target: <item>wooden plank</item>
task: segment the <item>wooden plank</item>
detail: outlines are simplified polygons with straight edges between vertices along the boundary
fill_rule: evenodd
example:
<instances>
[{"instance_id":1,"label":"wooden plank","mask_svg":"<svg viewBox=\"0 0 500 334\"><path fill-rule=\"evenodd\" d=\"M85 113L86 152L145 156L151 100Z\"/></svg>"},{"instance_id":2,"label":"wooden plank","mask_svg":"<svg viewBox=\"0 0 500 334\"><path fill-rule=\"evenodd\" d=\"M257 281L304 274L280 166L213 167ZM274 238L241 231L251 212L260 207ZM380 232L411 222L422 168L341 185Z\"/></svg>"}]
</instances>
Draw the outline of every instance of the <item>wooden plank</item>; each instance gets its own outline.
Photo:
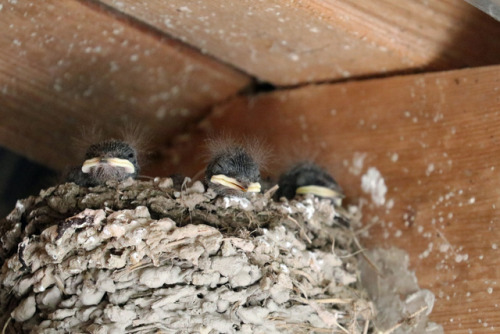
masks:
<instances>
[{"instance_id":1,"label":"wooden plank","mask_svg":"<svg viewBox=\"0 0 500 334\"><path fill-rule=\"evenodd\" d=\"M177 38L262 80L278 85L292 85L308 82L337 79L374 73L398 71L412 66L409 62L388 50L357 38L353 38L350 33L339 29L327 21L312 13L303 10L293 2L280 0L258 1L229 1L219 0L202 2L177 0L170 1L154 0L102 0L100 1L149 24Z\"/></svg>"},{"instance_id":2,"label":"wooden plank","mask_svg":"<svg viewBox=\"0 0 500 334\"><path fill-rule=\"evenodd\" d=\"M495 64L500 63L500 25L493 19L463 1L451 0L393 0L371 1L344 0L340 1L326 0L300 1L271 0L265 1L233 1L215 0L211 1L153 0L98 0L117 10L144 22L244 71L262 80L281 86L297 84L429 69L453 69L462 67Z\"/></svg>"},{"instance_id":3,"label":"wooden plank","mask_svg":"<svg viewBox=\"0 0 500 334\"><path fill-rule=\"evenodd\" d=\"M366 202L363 208L365 225L377 221L364 243L381 246L393 245L404 249L410 253L412 265L422 286L430 289L438 296L431 319L444 325L446 333L494 333L500 326L500 227L500 167L498 157L500 153L500 66L327 85L311 86L299 89L278 91L253 97L235 99L219 107L190 135L179 138L172 160L171 171L180 170L192 175L203 168L202 151L200 144L208 132L221 130L264 139L275 149L275 174L281 170L280 161L289 160L299 146L303 156L316 155L317 161L329 169L346 191L350 202ZM388 189L384 205L378 207L361 187L362 177L370 167L374 167L380 172ZM365 156L357 173L354 162Z\"/></svg>"},{"instance_id":4,"label":"wooden plank","mask_svg":"<svg viewBox=\"0 0 500 334\"><path fill-rule=\"evenodd\" d=\"M340 28L353 32L377 44L385 47L407 58L414 64L426 69L452 69L470 66L492 65L500 63L498 52L500 48L500 25L497 21L463 1L449 0L392 0L370 1L344 0L340 1L318 0L300 2L302 6L322 16Z\"/></svg>"},{"instance_id":5,"label":"wooden plank","mask_svg":"<svg viewBox=\"0 0 500 334\"><path fill-rule=\"evenodd\" d=\"M147 131L156 142L164 143L174 133L178 133L189 123L203 116L210 106L235 94L250 83L250 78L213 60L182 44L104 12L98 7L71 0L44 0L35 2L11 1L0 4L0 105L0 144L53 168L60 168L75 161L75 153L69 139L79 136L80 127L95 126L113 134L124 124L138 124Z\"/></svg>"}]
</instances>

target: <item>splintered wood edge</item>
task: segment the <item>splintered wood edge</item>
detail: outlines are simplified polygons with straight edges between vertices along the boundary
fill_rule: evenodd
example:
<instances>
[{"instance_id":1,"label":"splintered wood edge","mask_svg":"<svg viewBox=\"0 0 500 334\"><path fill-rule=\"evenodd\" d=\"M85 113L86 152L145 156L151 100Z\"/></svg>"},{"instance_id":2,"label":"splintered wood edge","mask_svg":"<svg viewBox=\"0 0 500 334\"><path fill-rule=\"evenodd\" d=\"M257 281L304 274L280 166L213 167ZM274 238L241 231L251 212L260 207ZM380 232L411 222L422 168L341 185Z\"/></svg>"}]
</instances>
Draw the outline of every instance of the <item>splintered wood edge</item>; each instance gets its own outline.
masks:
<instances>
[{"instance_id":1,"label":"splintered wood edge","mask_svg":"<svg viewBox=\"0 0 500 334\"><path fill-rule=\"evenodd\" d=\"M465 330L480 330L487 323L488 329L500 327L500 317L497 312L500 290L497 286L500 249L499 209L500 169L497 158L500 153L500 104L498 94L500 90L500 66L471 69L328 85L310 86L293 90L284 90L252 97L237 98L220 106L190 134L179 137L164 164L170 172L181 170L189 176L204 170L202 141L209 133L223 131L263 139L274 149L275 166L270 169L277 175L294 159L313 158L331 172L345 191L348 202L363 203L363 221L369 228L370 237L363 240L366 246L396 246L409 252L412 266L422 286L433 291L437 298L431 319L443 325L446 333L461 333Z\"/></svg>"}]
</instances>

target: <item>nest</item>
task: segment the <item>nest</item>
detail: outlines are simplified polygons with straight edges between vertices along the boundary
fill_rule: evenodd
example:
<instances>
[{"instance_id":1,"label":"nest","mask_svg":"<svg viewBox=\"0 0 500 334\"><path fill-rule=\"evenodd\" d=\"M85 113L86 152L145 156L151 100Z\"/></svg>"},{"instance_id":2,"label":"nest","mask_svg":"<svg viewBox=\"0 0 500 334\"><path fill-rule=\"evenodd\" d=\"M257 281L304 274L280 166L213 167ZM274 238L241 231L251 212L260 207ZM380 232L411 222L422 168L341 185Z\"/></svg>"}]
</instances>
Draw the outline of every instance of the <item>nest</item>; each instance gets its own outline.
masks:
<instances>
[{"instance_id":1,"label":"nest","mask_svg":"<svg viewBox=\"0 0 500 334\"><path fill-rule=\"evenodd\" d=\"M277 202L271 199L273 191L248 198L218 197L199 182L175 190L172 179L156 179L152 181L129 181L90 188L80 187L70 182L42 191L39 196L18 201L15 209L3 222L1 244L0 306L6 311L2 319L6 333L254 333L374 333L376 324L374 306L361 283L358 259L354 254L361 250L352 229L354 217L328 200L307 197L297 200ZM390 332L402 329L401 325Z\"/></svg>"}]
</instances>

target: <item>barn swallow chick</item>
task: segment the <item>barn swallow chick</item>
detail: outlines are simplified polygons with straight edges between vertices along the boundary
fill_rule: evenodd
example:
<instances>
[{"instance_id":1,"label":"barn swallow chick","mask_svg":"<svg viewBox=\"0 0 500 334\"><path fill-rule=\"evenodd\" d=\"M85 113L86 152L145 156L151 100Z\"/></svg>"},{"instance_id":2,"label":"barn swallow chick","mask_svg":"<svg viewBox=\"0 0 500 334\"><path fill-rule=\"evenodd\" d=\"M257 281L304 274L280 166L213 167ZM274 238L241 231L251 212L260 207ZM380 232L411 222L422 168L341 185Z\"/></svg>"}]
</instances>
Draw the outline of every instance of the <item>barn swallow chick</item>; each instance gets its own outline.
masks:
<instances>
[{"instance_id":1,"label":"barn swallow chick","mask_svg":"<svg viewBox=\"0 0 500 334\"><path fill-rule=\"evenodd\" d=\"M130 177L135 178L139 172L139 168L136 150L130 145L125 142L119 140L111 139L94 144L89 147L85 155L85 160L81 166L77 168L73 168L68 175L67 182L73 182L81 186L93 186L102 185L111 180L121 181Z\"/></svg>"},{"instance_id":2,"label":"barn swallow chick","mask_svg":"<svg viewBox=\"0 0 500 334\"><path fill-rule=\"evenodd\" d=\"M279 183L279 188L277 192L277 198L284 197L291 199L298 195L312 194L312 195L324 198L332 199L335 203L339 203L344 196L343 191L331 175L322 168L312 162L306 161L297 164L285 173L280 176Z\"/></svg>"},{"instance_id":3,"label":"barn swallow chick","mask_svg":"<svg viewBox=\"0 0 500 334\"><path fill-rule=\"evenodd\" d=\"M258 193L261 191L259 162L259 156L255 154L255 150L248 150L243 145L236 143L228 143L227 140L222 139L220 140L213 140L209 141L211 153L211 158L205 172L205 179L207 186L213 189L218 195L246 196L251 193Z\"/></svg>"}]
</instances>

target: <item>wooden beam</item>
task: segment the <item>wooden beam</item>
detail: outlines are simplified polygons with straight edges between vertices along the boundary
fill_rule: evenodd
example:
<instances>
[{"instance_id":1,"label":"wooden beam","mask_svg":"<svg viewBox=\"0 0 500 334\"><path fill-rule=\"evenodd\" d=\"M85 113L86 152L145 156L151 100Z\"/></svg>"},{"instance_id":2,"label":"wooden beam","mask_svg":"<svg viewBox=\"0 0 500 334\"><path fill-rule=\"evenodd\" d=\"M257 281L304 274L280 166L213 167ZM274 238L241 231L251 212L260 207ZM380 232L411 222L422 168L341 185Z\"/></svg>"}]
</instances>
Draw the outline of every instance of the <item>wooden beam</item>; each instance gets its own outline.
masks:
<instances>
[{"instance_id":1,"label":"wooden beam","mask_svg":"<svg viewBox=\"0 0 500 334\"><path fill-rule=\"evenodd\" d=\"M292 85L308 82L336 79L375 73L396 71L413 65L390 51L357 38L353 38L348 32L339 29L334 25L312 13L303 10L293 2L280 0L258 1L227 1L221 0L205 1L201 6L198 2L177 0L170 1L154 0L141 1L131 0L101 0L101 2L112 6L117 10L152 25L160 30L177 38L262 80L278 85Z\"/></svg>"},{"instance_id":2,"label":"wooden beam","mask_svg":"<svg viewBox=\"0 0 500 334\"><path fill-rule=\"evenodd\" d=\"M453 69L470 66L494 65L500 63L498 52L500 48L500 25L497 21L463 1L449 0L392 0L370 1L344 0L339 1L319 0L299 2L302 6L333 23L340 28L354 33L358 36L385 47L397 53L402 57L407 58L414 64L425 69Z\"/></svg>"},{"instance_id":3,"label":"wooden beam","mask_svg":"<svg viewBox=\"0 0 500 334\"><path fill-rule=\"evenodd\" d=\"M124 124L136 124L145 129L156 142L164 143L172 134L180 132L187 124L202 117L211 106L235 94L250 83L250 78L177 42L104 12L99 7L72 0L43 0L35 2L11 1L0 5L0 93L0 144L53 168L61 168L77 159L69 138L78 137L81 127L96 126L110 133L116 133L117 128Z\"/></svg>"},{"instance_id":4,"label":"wooden beam","mask_svg":"<svg viewBox=\"0 0 500 334\"><path fill-rule=\"evenodd\" d=\"M451 0L391 0L373 1L339 0L287 1L283 0L253 1L232 1L216 0L203 2L176 0L95 0L152 26L172 36L236 67L264 81L280 86L286 86L308 83L422 70L440 70L500 63L500 25L493 19L463 1Z\"/></svg>"},{"instance_id":5,"label":"wooden beam","mask_svg":"<svg viewBox=\"0 0 500 334\"><path fill-rule=\"evenodd\" d=\"M263 138L275 149L276 173L285 168L281 161L290 161L298 147L303 149L295 158L316 156L317 161L328 168L346 191L350 202L365 202L363 209L365 225L375 222L365 243L372 246L398 246L410 253L412 265L422 286L431 289L438 297L431 319L444 325L446 333L495 332L500 328L500 214L500 164L500 66L487 67L421 75L414 75L331 85L311 86L299 89L278 91L253 97L235 99L219 107L190 135L179 139L170 161L178 161L178 165L171 165L172 172L176 169L192 175L203 168L201 144L207 133L225 130L239 135ZM384 205L377 206L370 195L362 190L362 177L372 167L379 171L387 187Z\"/></svg>"}]
</instances>

